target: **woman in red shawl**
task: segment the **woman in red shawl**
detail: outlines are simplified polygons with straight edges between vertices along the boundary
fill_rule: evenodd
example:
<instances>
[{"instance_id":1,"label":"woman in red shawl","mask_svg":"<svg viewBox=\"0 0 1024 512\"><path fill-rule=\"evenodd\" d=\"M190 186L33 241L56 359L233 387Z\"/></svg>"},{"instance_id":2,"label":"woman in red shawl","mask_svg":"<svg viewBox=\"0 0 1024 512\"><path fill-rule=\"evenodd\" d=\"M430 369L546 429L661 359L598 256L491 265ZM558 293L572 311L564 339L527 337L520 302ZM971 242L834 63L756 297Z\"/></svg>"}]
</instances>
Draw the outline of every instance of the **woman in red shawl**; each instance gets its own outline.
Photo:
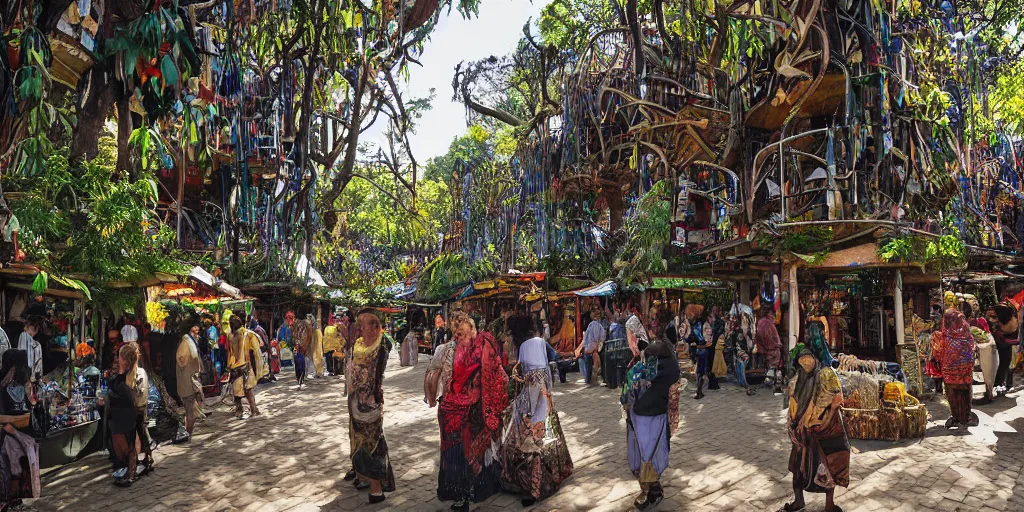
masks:
<instances>
[{"instance_id":1,"label":"woman in red shawl","mask_svg":"<svg viewBox=\"0 0 1024 512\"><path fill-rule=\"evenodd\" d=\"M972 414L971 407L975 341L963 313L953 308L948 308L944 314L942 331L932 334L932 355L938 361L951 413L951 417L946 422L946 428L964 428L977 425L977 416Z\"/></svg>"},{"instance_id":2,"label":"woman in red shawl","mask_svg":"<svg viewBox=\"0 0 1024 512\"><path fill-rule=\"evenodd\" d=\"M507 383L508 378L502 365L502 351L493 337L487 333L477 333L474 322L465 313L457 312L452 317L451 322L456 344L451 362L452 375L442 396L438 417L441 431L441 460L438 478L438 498L442 501L456 501L451 510L468 511L470 502L480 502L499 491L501 470L497 457L502 427L501 416L508 403Z\"/></svg>"}]
</instances>

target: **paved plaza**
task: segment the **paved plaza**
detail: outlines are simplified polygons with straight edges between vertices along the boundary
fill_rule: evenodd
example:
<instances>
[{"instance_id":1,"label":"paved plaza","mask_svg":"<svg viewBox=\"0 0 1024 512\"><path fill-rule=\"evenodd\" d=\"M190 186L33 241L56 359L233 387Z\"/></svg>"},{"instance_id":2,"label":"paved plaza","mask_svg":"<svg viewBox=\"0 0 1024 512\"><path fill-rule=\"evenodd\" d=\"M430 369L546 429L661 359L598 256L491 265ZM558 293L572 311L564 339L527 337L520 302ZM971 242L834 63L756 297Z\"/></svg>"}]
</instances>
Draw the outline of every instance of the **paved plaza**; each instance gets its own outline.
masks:
<instances>
[{"instance_id":1,"label":"paved plaza","mask_svg":"<svg viewBox=\"0 0 1024 512\"><path fill-rule=\"evenodd\" d=\"M369 510L436 511L448 509L435 496L439 437L435 411L423 404L422 381L427 355L415 367L401 368L394 353L385 378L386 432L398 487L382 505L367 506L367 495L341 479L348 468L347 415L341 379L318 379L299 393L290 379L257 390L263 417L235 421L223 405L201 426L191 445L159 447L155 472L128 489L113 487L108 459L98 454L43 474L43 498L29 504L31 510L145 510L258 510L262 511ZM925 439L898 443L853 441L850 488L837 490L837 503L847 511L966 511L1024 511L1024 437L1024 398L1010 397L978 410L982 424L963 436L940 427L949 411L938 401L927 402L933 417ZM790 445L785 431L783 399L763 388L752 398L730 382L698 402L683 393L679 428L672 440L671 464L663 479L667 497L658 510L754 511L779 509L791 495L791 480L786 470ZM586 388L581 381L555 385L554 397L576 470L556 495L528 509L537 511L628 510L638 489L626 463L625 428L615 391L602 387ZM499 493L473 510L521 510L518 496ZM822 510L823 496L808 494L808 510Z\"/></svg>"}]
</instances>

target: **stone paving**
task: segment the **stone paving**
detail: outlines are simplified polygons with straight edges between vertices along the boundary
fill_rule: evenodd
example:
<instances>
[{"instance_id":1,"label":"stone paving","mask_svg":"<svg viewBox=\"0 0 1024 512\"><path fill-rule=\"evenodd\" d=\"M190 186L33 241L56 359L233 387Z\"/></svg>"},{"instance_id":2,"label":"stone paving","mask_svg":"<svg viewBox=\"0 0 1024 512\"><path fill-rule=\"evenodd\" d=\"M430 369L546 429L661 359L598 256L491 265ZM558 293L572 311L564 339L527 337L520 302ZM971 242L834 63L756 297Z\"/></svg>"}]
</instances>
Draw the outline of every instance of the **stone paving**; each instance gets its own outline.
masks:
<instances>
[{"instance_id":1,"label":"stone paving","mask_svg":"<svg viewBox=\"0 0 1024 512\"><path fill-rule=\"evenodd\" d=\"M363 510L439 511L448 509L435 496L439 436L435 412L421 401L425 355L416 367L400 368L395 353L386 373L386 430L398 487L383 504L368 506L365 491L358 492L342 478L349 465L346 410L340 379L315 379L300 393L289 379L257 390L263 417L235 421L222 406L198 429L191 445L159 447L155 471L128 489L112 487L107 458L97 454L43 474L43 498L28 504L31 510L258 510L262 511ZM854 441L850 488L837 490L837 503L847 510L1024 511L1024 476L1022 468L1024 397L1010 396L978 411L982 424L962 436L940 428L949 411L937 400L927 403L934 417L925 439L898 443ZM742 511L777 510L791 497L791 480L786 470L790 445L785 432L783 400L763 388L752 398L730 383L697 402L683 391L680 426L672 441L671 464L663 479L667 497L658 510ZM628 470L624 445L625 427L614 390L573 382L555 385L554 397L576 469L557 494L529 509L538 511L627 511L638 488ZM521 510L518 496L501 494L473 507L480 511ZM824 508L822 495L807 495L809 511Z\"/></svg>"}]
</instances>

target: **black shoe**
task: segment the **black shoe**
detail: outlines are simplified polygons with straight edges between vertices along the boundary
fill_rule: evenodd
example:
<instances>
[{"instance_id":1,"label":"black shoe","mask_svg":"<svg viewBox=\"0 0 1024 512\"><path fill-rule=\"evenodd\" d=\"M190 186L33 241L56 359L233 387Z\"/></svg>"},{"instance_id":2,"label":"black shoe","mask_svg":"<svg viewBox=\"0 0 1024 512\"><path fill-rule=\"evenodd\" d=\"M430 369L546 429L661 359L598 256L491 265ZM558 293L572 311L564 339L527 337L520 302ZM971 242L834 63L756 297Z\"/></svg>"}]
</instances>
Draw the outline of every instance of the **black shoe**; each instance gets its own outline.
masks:
<instances>
[{"instance_id":1,"label":"black shoe","mask_svg":"<svg viewBox=\"0 0 1024 512\"><path fill-rule=\"evenodd\" d=\"M354 487L358 490L362 490L366 489L370 487L370 483L365 483L358 479L356 479L353 483Z\"/></svg>"},{"instance_id":2,"label":"black shoe","mask_svg":"<svg viewBox=\"0 0 1024 512\"><path fill-rule=\"evenodd\" d=\"M386 498L386 497L383 493L379 495L375 495L371 494L369 496L369 504L375 504L383 502Z\"/></svg>"},{"instance_id":3,"label":"black shoe","mask_svg":"<svg viewBox=\"0 0 1024 512\"><path fill-rule=\"evenodd\" d=\"M663 492L649 492L645 508L653 508L660 504L663 500L664 496Z\"/></svg>"},{"instance_id":4,"label":"black shoe","mask_svg":"<svg viewBox=\"0 0 1024 512\"><path fill-rule=\"evenodd\" d=\"M521 504L524 508L533 506L536 502L536 500L532 498L524 498L521 500Z\"/></svg>"},{"instance_id":5,"label":"black shoe","mask_svg":"<svg viewBox=\"0 0 1024 512\"><path fill-rule=\"evenodd\" d=\"M123 478L119 478L114 480L114 485L118 487L125 488L131 487L133 483L133 479Z\"/></svg>"},{"instance_id":6,"label":"black shoe","mask_svg":"<svg viewBox=\"0 0 1024 512\"><path fill-rule=\"evenodd\" d=\"M345 474L344 479L346 481L351 481L355 479L357 475L355 471L354 470L350 470Z\"/></svg>"},{"instance_id":7,"label":"black shoe","mask_svg":"<svg viewBox=\"0 0 1024 512\"><path fill-rule=\"evenodd\" d=\"M451 511L456 512L469 512L469 505L468 501L463 501L452 505L450 508Z\"/></svg>"}]
</instances>

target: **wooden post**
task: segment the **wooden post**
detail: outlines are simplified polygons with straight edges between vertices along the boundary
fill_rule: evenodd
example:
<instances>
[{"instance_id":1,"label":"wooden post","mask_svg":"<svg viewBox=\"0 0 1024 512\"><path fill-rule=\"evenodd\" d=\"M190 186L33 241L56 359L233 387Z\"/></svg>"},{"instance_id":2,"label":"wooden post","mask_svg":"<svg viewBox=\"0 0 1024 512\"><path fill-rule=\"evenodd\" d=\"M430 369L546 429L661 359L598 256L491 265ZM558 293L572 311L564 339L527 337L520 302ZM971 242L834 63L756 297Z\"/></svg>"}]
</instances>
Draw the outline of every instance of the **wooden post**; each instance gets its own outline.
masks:
<instances>
[{"instance_id":1,"label":"wooden post","mask_svg":"<svg viewBox=\"0 0 1024 512\"><path fill-rule=\"evenodd\" d=\"M897 270L895 274L894 290L893 294L894 302L895 345L899 345L905 343L905 322L903 306L903 287L901 271ZM883 325L883 331L885 330Z\"/></svg>"},{"instance_id":2,"label":"wooden post","mask_svg":"<svg viewBox=\"0 0 1024 512\"><path fill-rule=\"evenodd\" d=\"M577 294L575 298L576 314L576 334L576 338L575 342L574 349L579 346L582 340L582 331L584 327L581 326L582 318L582 314L581 307L580 298Z\"/></svg>"},{"instance_id":3,"label":"wooden post","mask_svg":"<svg viewBox=\"0 0 1024 512\"><path fill-rule=\"evenodd\" d=\"M795 262L789 266L789 279L790 291L789 304L788 335L789 341L787 351L795 348L798 341L800 320L799 313L800 306L798 290L797 269Z\"/></svg>"}]
</instances>

